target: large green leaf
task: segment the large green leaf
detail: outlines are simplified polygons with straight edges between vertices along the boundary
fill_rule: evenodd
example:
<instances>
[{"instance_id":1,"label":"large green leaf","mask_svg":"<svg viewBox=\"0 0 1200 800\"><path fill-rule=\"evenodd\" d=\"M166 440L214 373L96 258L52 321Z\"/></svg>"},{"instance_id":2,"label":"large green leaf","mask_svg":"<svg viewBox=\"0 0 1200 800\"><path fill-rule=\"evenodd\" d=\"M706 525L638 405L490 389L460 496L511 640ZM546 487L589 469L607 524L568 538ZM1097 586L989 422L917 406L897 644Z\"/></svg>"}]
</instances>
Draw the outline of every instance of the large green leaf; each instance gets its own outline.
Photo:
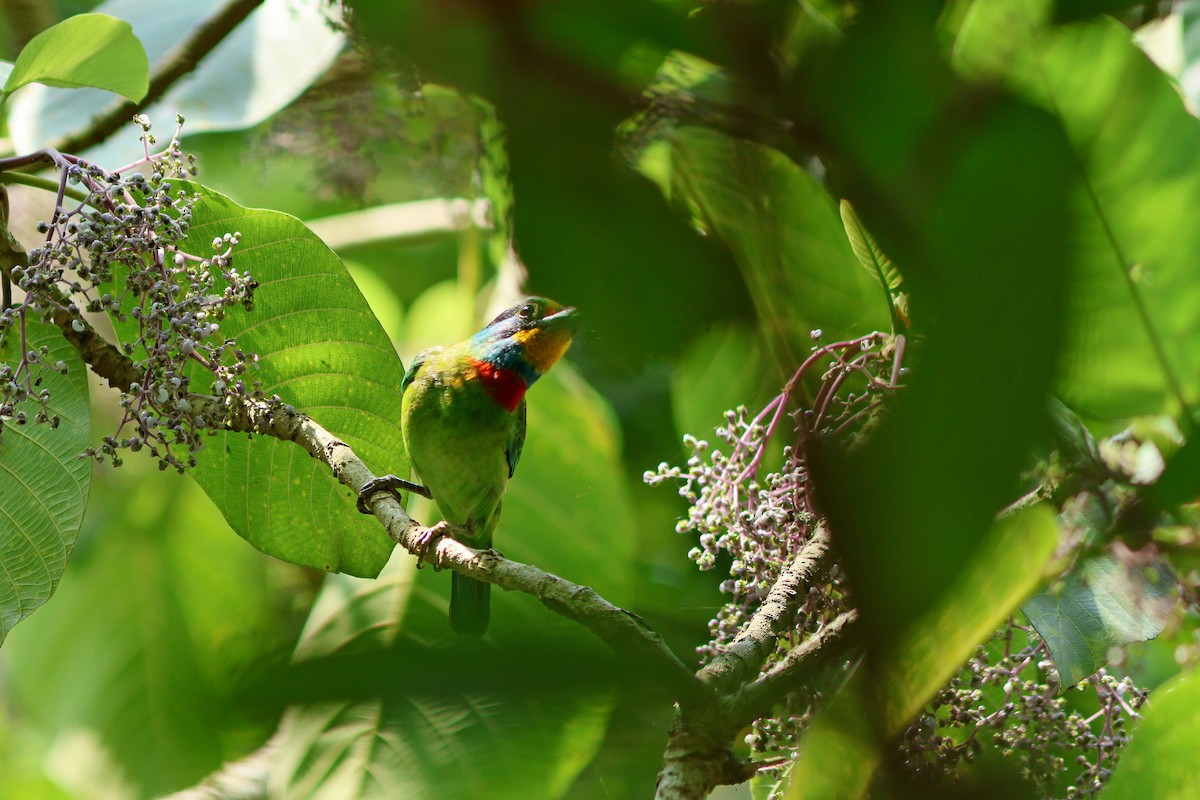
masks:
<instances>
[{"instance_id":1,"label":"large green leaf","mask_svg":"<svg viewBox=\"0 0 1200 800\"><path fill-rule=\"evenodd\" d=\"M1196 754L1200 746L1200 674L1193 671L1178 676L1154 692L1141 720L1133 732L1132 740L1121 753L1120 760L1102 795L1105 800L1141 800L1146 797L1166 800L1193 800L1200 797L1200 784L1196 779Z\"/></svg>"},{"instance_id":2,"label":"large green leaf","mask_svg":"<svg viewBox=\"0 0 1200 800\"><path fill-rule=\"evenodd\" d=\"M475 797L560 798L596 752L606 726L610 697L586 676L574 687L572 674L543 675L535 655L539 648L585 653L598 647L591 635L522 594L493 589L492 624L484 648L497 648L492 658L470 649L447 628L450 575L426 570L414 577L411 557L398 551L385 573L374 584L331 575L311 617L297 655L300 665L318 657L404 647L403 674L387 681L393 688L384 697L365 701L325 702L294 707L289 713L272 784L276 797ZM635 527L622 481L616 426L604 402L565 364L560 364L529 392L529 435L518 471L508 490L495 546L507 555L588 585L615 601L627 596ZM497 658L495 654L511 654L516 642L533 647L525 661ZM352 672L339 679L352 688L357 680ZM416 506L419 518L432 508Z\"/></svg>"},{"instance_id":3,"label":"large green leaf","mask_svg":"<svg viewBox=\"0 0 1200 800\"><path fill-rule=\"evenodd\" d=\"M267 720L251 720L230 690L239 672L288 645L290 622L281 612L291 591L278 564L244 546L224 527L198 486L175 474L158 472L152 465L132 460L118 472L99 473L93 513L72 561L70 575L33 625L23 625L9 638L6 666L14 705L36 724L49 743L76 759L72 777L114 775L141 798L190 786L227 759L239 757L264 737ZM86 788L80 780L70 787L82 795Z\"/></svg>"},{"instance_id":4,"label":"large green leaf","mask_svg":"<svg viewBox=\"0 0 1200 800\"><path fill-rule=\"evenodd\" d=\"M1044 566L1059 542L1058 521L1051 507L1041 504L998 521L978 553L935 609L911 626L908 635L891 651L874 660L875 670L861 669L827 710L819 714L802 743L788 789L787 798L855 798L865 790L881 759L883 743L895 735L960 667L980 641L985 640L1038 584Z\"/></svg>"},{"instance_id":5,"label":"large green leaf","mask_svg":"<svg viewBox=\"0 0 1200 800\"><path fill-rule=\"evenodd\" d=\"M1053 513L1041 507L997 523L995 514L1019 492L1018 476L1049 431L1046 407L1062 342L1071 176L1067 144L1050 115L993 86L966 84L941 59L920 6L875 5L837 46L798 66L796 104L820 141L829 143L828 170L874 237L897 264L914 301L911 371L886 414L857 449L836 441L815 441L807 448L814 484L859 609L867 654L861 673L810 731L789 786L793 797L856 797L874 772L883 742L892 737L1034 586L1058 539ZM888 119L887 136L880 134L879 119ZM1018 308L1023 324L1011 324Z\"/></svg>"},{"instance_id":6,"label":"large green leaf","mask_svg":"<svg viewBox=\"0 0 1200 800\"><path fill-rule=\"evenodd\" d=\"M1035 0L974 3L953 50L961 68L972 74L999 77L1058 116L1069 136L1083 181L1075 199L1075 242L1071 259L1074 285L1070 295L1070 342L1059 388L1065 402L1086 416L1103 419L1179 411L1181 404L1194 403L1200 395L1200 283L1195 280L1194 254L1200 251L1200 229L1192 223L1200 202L1200 130L1170 81L1131 40L1130 31L1108 18L1059 27L1044 27L1045 4Z\"/></svg>"},{"instance_id":7,"label":"large green leaf","mask_svg":"<svg viewBox=\"0 0 1200 800\"><path fill-rule=\"evenodd\" d=\"M272 796L292 798L354 797L360 800L435 797L559 798L595 753L606 726L610 702L606 694L561 685L564 675L549 676L539 684L512 680L519 671L531 676L544 666L535 650L513 661L512 650L481 649L471 642L430 645L444 628L445 602L430 593L413 589L413 561L400 554L380 578L372 582L340 575L329 577L297 652L299 671L330 661L322 675L330 676L317 699L291 708L284 718L280 750L271 770Z\"/></svg>"},{"instance_id":8,"label":"large green leaf","mask_svg":"<svg viewBox=\"0 0 1200 800\"><path fill-rule=\"evenodd\" d=\"M298 220L281 212L244 208L221 194L192 185L202 196L193 209L189 242L201 252L224 233L240 232L243 236L234 256L235 267L258 281L253 312L233 310L222 324L221 335L235 337L241 348L260 357L249 378L260 380L266 395L276 394L349 443L376 473L406 474L409 468L399 428L402 366L391 343L340 259ZM350 491L298 446L268 437L220 432L208 440L199 464L191 473L214 501L234 530L262 552L301 565L371 577L380 571L394 545L374 518L358 514ZM213 376L195 371L194 392L205 393ZM118 333L128 338L133 321L117 325Z\"/></svg>"},{"instance_id":9,"label":"large green leaf","mask_svg":"<svg viewBox=\"0 0 1200 800\"><path fill-rule=\"evenodd\" d=\"M838 144L831 164L861 220L899 267L914 302L905 389L890 400L888 412L859 448L847 448L844 442L813 440L808 454L815 485L873 645L895 640L937 603L975 553L999 510L1020 493L1019 475L1049 433L1047 406L1063 338L1071 174L1067 143L1048 114L992 87L965 84L937 56L936 41L900 8L868 17L824 60L803 68L810 115L823 122L822 138ZM889 118L889 137L877 135L881 114ZM880 293L851 255L851 269ZM1011 324L1019 309L1022 325Z\"/></svg>"},{"instance_id":10,"label":"large green leaf","mask_svg":"<svg viewBox=\"0 0 1200 800\"><path fill-rule=\"evenodd\" d=\"M145 51L128 23L104 14L82 14L69 18L37 35L21 50L2 90L7 95L28 84L35 82L57 87L94 87L122 95L136 102L144 97L148 88L148 62Z\"/></svg>"},{"instance_id":11,"label":"large green leaf","mask_svg":"<svg viewBox=\"0 0 1200 800\"><path fill-rule=\"evenodd\" d=\"M796 365L808 352L811 331L818 328L834 339L857 335L889 325L887 301L878 287L859 265L839 217L835 201L803 168L777 150L700 128L682 128L673 131L643 153L640 166L672 200L689 212L701 230L719 237L733 253L767 328Z\"/></svg>"},{"instance_id":12,"label":"large green leaf","mask_svg":"<svg viewBox=\"0 0 1200 800\"><path fill-rule=\"evenodd\" d=\"M78 354L58 330L33 319L27 323L28 348L50 347L50 363L62 359L70 369L65 376L53 371L43 372L40 387L50 391L49 412L61 418L57 430L31 420L38 409L32 402L16 407L27 414L30 422L22 426L9 419L0 435L0 584L0 644L12 628L50 598L62 576L79 532L91 482L91 462L79 456L90 444L90 417L86 371ZM0 344L0 362L15 366L21 349L19 333L14 327Z\"/></svg>"},{"instance_id":13,"label":"large green leaf","mask_svg":"<svg viewBox=\"0 0 1200 800\"><path fill-rule=\"evenodd\" d=\"M194 209L191 236L202 243L232 230L243 233L241 249L235 256L237 266L258 280L254 312L230 315L221 330L261 358L256 375L268 395L276 393L347 442L375 473L407 474L409 467L399 427L403 367L391 343L341 261L296 218L275 211L247 209L212 191ZM193 474L239 533L264 552L296 563L368 577L378 574L393 546L377 521L357 513L353 496L326 469L295 445L264 437L224 434Z\"/></svg>"},{"instance_id":14,"label":"large green leaf","mask_svg":"<svg viewBox=\"0 0 1200 800\"><path fill-rule=\"evenodd\" d=\"M1089 559L1069 574L1054 591L1041 593L1029 599L1022 609L1048 647L1059 673L1061 687L1069 687L1090 676L1108 662L1111 648L1156 637L1164 628L1178 600L1176 583L1164 567L1146 569L1105 556Z\"/></svg>"}]
</instances>

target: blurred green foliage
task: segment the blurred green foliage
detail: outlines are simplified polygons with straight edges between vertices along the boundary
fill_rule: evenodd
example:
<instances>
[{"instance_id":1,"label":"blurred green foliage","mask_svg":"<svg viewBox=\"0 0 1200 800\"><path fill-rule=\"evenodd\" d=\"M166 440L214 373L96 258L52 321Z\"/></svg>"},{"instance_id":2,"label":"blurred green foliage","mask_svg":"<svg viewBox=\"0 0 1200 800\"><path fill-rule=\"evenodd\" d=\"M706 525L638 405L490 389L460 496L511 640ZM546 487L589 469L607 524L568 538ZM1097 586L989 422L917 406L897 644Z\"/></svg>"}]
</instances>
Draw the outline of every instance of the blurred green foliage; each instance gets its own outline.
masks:
<instances>
[{"instance_id":1,"label":"blurred green foliage","mask_svg":"<svg viewBox=\"0 0 1200 800\"><path fill-rule=\"evenodd\" d=\"M824 441L810 453L817 487L866 627L868 665L815 725L790 796L841 797L868 785L881 757L877 741L892 735L1049 571L1058 525L1043 505L996 523L996 514L1029 486L1022 472L1050 435L1047 400L1054 392L1100 431L1140 414L1171 413L1190 434L1200 348L1200 284L1193 275L1198 125L1164 74L1106 12L1122 3L977 2L890 4L596 0L454 4L347 2L358 44L300 100L254 130L188 136L210 193L194 226L200 239L238 228L249 246L242 263L262 282L256 312L230 320L229 331L261 356L264 387L345 435L379 472L405 470L395 411L401 365L424 346L463 338L519 287L581 307L587 323L569 359L530 393L530 440L505 504L497 548L589 587L642 616L687 662L723 597L683 556L692 543L672 533L682 501L640 485L642 470L681 459L680 434L708 435L726 409L771 397L809 351L813 327L831 339L899 325L880 286L859 264L838 212L844 199L903 277L912 323L905 391L862 447ZM229 435L195 474L214 502L182 478L149 474L144 463L97 471L87 520L59 593L0 650L0 797L144 797L184 787L256 747L284 719L273 779L291 796L650 797L671 715L670 703L578 629L523 595L497 593L492 637L477 649L453 641L444 621L449 579L396 553L376 581L322 573L265 558L232 533L286 560L371 576L386 562L390 544L332 480L290 444ZM392 239L367 235L330 253L294 219L350 219L366 208L433 198L491 201L490 225ZM1146 758L1176 758L1159 722L1146 716L1147 741L1113 794L1155 785ZM1146 645L1153 683L1170 676L1178 634ZM1177 505L1197 483L1186 449L1171 472ZM93 386L98 436L112 428L110 395ZM285 479L299 494L280 499L268 487ZM1177 715L1183 680L1160 712ZM410 511L431 522L432 506L416 502ZM1180 749L1200 734L1179 724ZM1083 19L1056 28L1051 13Z\"/></svg>"}]
</instances>

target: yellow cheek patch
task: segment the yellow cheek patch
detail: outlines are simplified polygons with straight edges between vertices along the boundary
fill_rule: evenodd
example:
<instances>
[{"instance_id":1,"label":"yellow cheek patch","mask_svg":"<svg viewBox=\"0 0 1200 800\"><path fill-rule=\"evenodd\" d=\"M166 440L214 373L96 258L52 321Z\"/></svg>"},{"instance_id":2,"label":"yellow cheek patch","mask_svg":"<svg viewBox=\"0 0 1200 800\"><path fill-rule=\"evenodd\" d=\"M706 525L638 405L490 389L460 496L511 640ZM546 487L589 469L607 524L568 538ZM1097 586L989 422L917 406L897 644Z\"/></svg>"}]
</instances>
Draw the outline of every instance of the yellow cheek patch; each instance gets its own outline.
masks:
<instances>
[{"instance_id":1,"label":"yellow cheek patch","mask_svg":"<svg viewBox=\"0 0 1200 800\"><path fill-rule=\"evenodd\" d=\"M539 373L547 372L570 347L572 340L572 333L566 330L548 331L541 328L534 328L516 332L512 338L523 346L525 356Z\"/></svg>"}]
</instances>

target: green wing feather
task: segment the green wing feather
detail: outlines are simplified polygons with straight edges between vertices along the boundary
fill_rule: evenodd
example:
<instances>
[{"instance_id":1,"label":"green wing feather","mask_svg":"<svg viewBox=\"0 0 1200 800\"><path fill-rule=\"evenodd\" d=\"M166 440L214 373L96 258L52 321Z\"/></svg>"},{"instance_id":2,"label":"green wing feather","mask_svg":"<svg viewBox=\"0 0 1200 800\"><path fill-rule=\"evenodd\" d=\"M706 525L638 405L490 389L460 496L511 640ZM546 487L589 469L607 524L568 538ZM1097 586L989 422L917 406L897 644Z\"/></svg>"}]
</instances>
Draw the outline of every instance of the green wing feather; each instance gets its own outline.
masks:
<instances>
[{"instance_id":1,"label":"green wing feather","mask_svg":"<svg viewBox=\"0 0 1200 800\"><path fill-rule=\"evenodd\" d=\"M520 458L526 436L527 414L526 402L523 398L516 409L517 421L506 447L505 455L509 470L509 478L512 478Z\"/></svg>"},{"instance_id":2,"label":"green wing feather","mask_svg":"<svg viewBox=\"0 0 1200 800\"><path fill-rule=\"evenodd\" d=\"M402 394L414 380L418 371L424 364L429 351L427 350L417 354L410 363L402 381L401 390Z\"/></svg>"}]
</instances>

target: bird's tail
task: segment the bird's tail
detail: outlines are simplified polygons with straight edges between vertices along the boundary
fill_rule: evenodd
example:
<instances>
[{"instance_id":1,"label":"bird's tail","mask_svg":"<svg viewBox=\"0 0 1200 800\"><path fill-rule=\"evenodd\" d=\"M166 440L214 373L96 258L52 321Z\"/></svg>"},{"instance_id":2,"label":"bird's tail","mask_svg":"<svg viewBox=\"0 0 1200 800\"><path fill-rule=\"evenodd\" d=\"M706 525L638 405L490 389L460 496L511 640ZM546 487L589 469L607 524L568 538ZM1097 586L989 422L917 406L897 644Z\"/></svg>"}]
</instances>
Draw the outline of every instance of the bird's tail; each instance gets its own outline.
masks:
<instances>
[{"instance_id":1,"label":"bird's tail","mask_svg":"<svg viewBox=\"0 0 1200 800\"><path fill-rule=\"evenodd\" d=\"M452 591L449 614L451 628L461 634L480 637L486 632L490 618L490 584L456 573L452 573Z\"/></svg>"}]
</instances>

